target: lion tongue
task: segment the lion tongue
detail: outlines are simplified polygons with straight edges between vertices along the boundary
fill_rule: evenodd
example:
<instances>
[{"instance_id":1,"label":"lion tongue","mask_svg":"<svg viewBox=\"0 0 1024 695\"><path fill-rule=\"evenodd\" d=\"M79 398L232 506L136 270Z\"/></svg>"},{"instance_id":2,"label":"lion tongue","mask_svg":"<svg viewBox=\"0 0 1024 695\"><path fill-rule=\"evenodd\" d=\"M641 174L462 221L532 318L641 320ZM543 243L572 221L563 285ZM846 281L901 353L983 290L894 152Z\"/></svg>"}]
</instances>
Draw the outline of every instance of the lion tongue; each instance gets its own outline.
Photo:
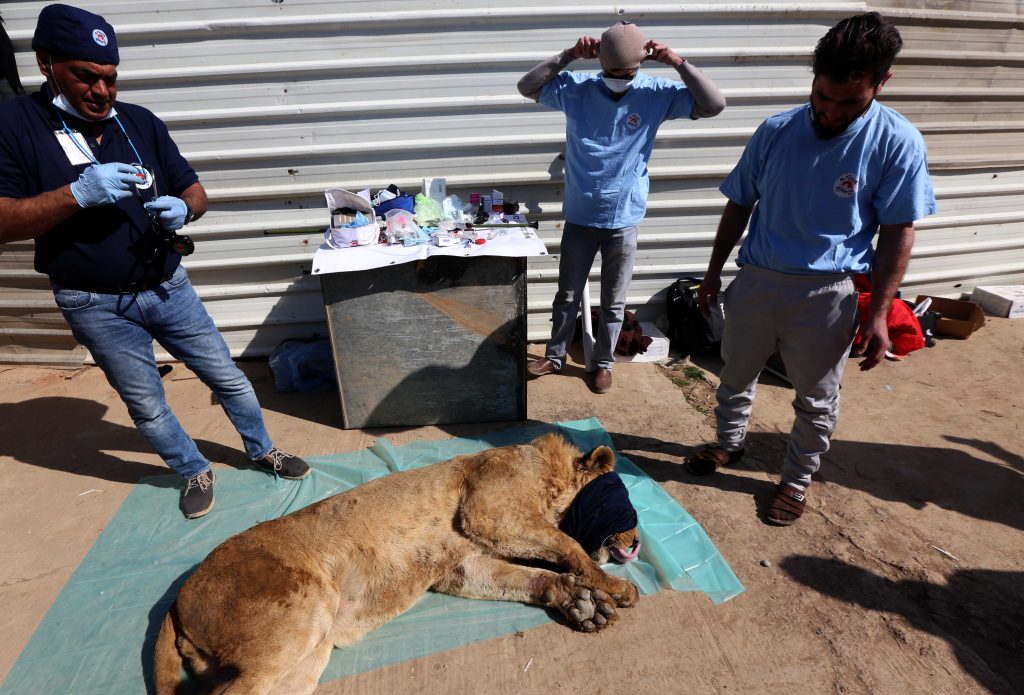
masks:
<instances>
[{"instance_id":1,"label":"lion tongue","mask_svg":"<svg viewBox=\"0 0 1024 695\"><path fill-rule=\"evenodd\" d=\"M627 563L636 559L639 555L641 544L637 543L631 550L624 550L620 548L611 548L610 553L614 559L622 563Z\"/></svg>"}]
</instances>

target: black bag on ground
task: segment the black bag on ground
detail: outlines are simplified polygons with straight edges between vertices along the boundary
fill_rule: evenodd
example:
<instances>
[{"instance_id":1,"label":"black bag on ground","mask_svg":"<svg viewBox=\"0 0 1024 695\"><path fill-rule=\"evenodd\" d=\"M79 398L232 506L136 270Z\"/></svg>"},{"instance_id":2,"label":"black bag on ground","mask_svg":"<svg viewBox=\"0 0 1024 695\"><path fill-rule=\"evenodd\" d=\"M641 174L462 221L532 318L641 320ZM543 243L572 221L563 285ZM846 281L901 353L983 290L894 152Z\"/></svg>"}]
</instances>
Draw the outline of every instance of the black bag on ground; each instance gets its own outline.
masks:
<instances>
[{"instance_id":1,"label":"black bag on ground","mask_svg":"<svg viewBox=\"0 0 1024 695\"><path fill-rule=\"evenodd\" d=\"M698 304L698 293L702 279L691 277L684 277L676 280L668 288L666 298L666 310L669 328L670 345L683 356L709 354L719 351L720 342L715 339L708 321L700 311Z\"/></svg>"}]
</instances>

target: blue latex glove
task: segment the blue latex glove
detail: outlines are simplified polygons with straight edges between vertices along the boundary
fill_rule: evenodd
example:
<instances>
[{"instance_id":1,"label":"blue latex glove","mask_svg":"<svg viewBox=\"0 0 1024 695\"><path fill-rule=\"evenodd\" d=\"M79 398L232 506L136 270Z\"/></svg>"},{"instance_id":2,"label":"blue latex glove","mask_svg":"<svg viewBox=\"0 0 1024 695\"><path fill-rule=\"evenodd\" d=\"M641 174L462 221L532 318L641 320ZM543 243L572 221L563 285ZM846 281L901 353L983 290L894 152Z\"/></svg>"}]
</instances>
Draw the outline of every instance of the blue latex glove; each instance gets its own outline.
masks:
<instances>
[{"instance_id":1,"label":"blue latex glove","mask_svg":"<svg viewBox=\"0 0 1024 695\"><path fill-rule=\"evenodd\" d=\"M146 210L155 215L163 228L169 231L175 231L183 227L188 210L186 203L180 198L164 195L144 204Z\"/></svg>"},{"instance_id":2,"label":"blue latex glove","mask_svg":"<svg viewBox=\"0 0 1024 695\"><path fill-rule=\"evenodd\" d=\"M89 166L80 175L77 181L73 182L70 187L72 193L79 205L83 208L109 204L130 196L134 185L143 181L138 167L122 163L108 163Z\"/></svg>"}]
</instances>

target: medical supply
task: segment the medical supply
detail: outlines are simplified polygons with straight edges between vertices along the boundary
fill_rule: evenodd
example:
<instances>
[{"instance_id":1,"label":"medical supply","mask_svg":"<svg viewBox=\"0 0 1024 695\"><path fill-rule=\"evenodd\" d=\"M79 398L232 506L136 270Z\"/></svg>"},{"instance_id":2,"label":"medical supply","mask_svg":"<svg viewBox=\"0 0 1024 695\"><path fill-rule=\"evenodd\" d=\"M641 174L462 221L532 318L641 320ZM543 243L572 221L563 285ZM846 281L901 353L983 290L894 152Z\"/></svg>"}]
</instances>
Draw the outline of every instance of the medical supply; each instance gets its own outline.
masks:
<instances>
[{"instance_id":1,"label":"medical supply","mask_svg":"<svg viewBox=\"0 0 1024 695\"><path fill-rule=\"evenodd\" d=\"M481 199L482 201L480 211L486 214L490 214L492 206L492 196L487 194L483 194Z\"/></svg>"},{"instance_id":2,"label":"medical supply","mask_svg":"<svg viewBox=\"0 0 1024 695\"><path fill-rule=\"evenodd\" d=\"M492 190L490 212L500 214L504 213L504 205L503 192L496 190Z\"/></svg>"},{"instance_id":3,"label":"medical supply","mask_svg":"<svg viewBox=\"0 0 1024 695\"><path fill-rule=\"evenodd\" d=\"M424 178L422 181L422 194L427 197L432 199L440 203L447 195L446 190L446 178Z\"/></svg>"},{"instance_id":4,"label":"medical supply","mask_svg":"<svg viewBox=\"0 0 1024 695\"><path fill-rule=\"evenodd\" d=\"M444 220L437 226L437 233L443 233L458 237L462 234L466 227L464 222L452 220Z\"/></svg>"},{"instance_id":5,"label":"medical supply","mask_svg":"<svg viewBox=\"0 0 1024 695\"><path fill-rule=\"evenodd\" d=\"M442 204L438 201L421 194L417 194L415 198L415 205L414 210L417 222L422 225L431 226L435 226L445 218Z\"/></svg>"},{"instance_id":6,"label":"medical supply","mask_svg":"<svg viewBox=\"0 0 1024 695\"><path fill-rule=\"evenodd\" d=\"M463 206L459 197L455 195L451 195L444 198L442 202L442 208L444 219L450 221L463 223Z\"/></svg>"},{"instance_id":7,"label":"medical supply","mask_svg":"<svg viewBox=\"0 0 1024 695\"><path fill-rule=\"evenodd\" d=\"M404 244L407 240L416 240L423 232L414 221L413 213L400 209L395 209L387 212L385 216L387 235L389 243L400 243Z\"/></svg>"},{"instance_id":8,"label":"medical supply","mask_svg":"<svg viewBox=\"0 0 1024 695\"><path fill-rule=\"evenodd\" d=\"M371 213L369 217L361 212L356 212L351 221L345 224L329 228L325 232L325 242L329 247L338 249L355 246L367 245L379 243L379 228Z\"/></svg>"},{"instance_id":9,"label":"medical supply","mask_svg":"<svg viewBox=\"0 0 1024 695\"><path fill-rule=\"evenodd\" d=\"M374 210L369 201L369 191L364 191L362 195L338 188L325 189L325 197L330 214L330 226L325 233L325 243L332 248L341 248L379 243L380 230L374 215Z\"/></svg>"},{"instance_id":10,"label":"medical supply","mask_svg":"<svg viewBox=\"0 0 1024 695\"><path fill-rule=\"evenodd\" d=\"M379 190L377 195L371 200L371 204L375 207L387 201L395 199L397 195L398 188L392 185L394 191L387 189L383 189Z\"/></svg>"}]
</instances>

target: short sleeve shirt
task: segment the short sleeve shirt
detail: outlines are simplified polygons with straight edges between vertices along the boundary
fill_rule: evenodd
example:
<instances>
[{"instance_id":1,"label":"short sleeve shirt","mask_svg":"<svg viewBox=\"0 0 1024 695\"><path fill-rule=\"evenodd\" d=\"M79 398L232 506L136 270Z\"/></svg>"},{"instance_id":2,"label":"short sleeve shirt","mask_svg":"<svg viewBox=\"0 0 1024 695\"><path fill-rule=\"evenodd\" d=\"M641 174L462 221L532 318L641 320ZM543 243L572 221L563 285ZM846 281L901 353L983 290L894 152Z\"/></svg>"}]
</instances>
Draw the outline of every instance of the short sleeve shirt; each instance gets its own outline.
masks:
<instances>
[{"instance_id":1,"label":"short sleeve shirt","mask_svg":"<svg viewBox=\"0 0 1024 695\"><path fill-rule=\"evenodd\" d=\"M617 229L638 224L645 215L649 183L647 167L658 128L666 120L690 116L694 101L688 89L680 82L638 73L631 86L617 101L598 74L563 71L545 84L537 102L566 114L566 152L563 215L565 220L579 225L607 229Z\"/></svg>"},{"instance_id":2,"label":"short sleeve shirt","mask_svg":"<svg viewBox=\"0 0 1024 695\"><path fill-rule=\"evenodd\" d=\"M178 195L199 179L173 142L164 123L146 108L118 101L116 111L125 133L113 119L105 120L101 141L85 136L93 155L99 162L141 163L154 171L155 185L116 203L83 209L35 239L35 270L48 275L53 282L70 288L115 285L143 281L155 281L169 277L180 263L180 256L157 238L143 204L159 195ZM54 108L47 89L40 92L0 103L0 197L26 199L74 182L88 164L73 165L55 136L62 128L60 115L73 131L82 122Z\"/></svg>"},{"instance_id":3,"label":"short sleeve shirt","mask_svg":"<svg viewBox=\"0 0 1024 695\"><path fill-rule=\"evenodd\" d=\"M927 165L925 145L920 133L900 114L876 101L841 134L825 141L814 133L809 104L773 116L761 124L747 145L737 166L720 186L720 191L736 204L754 208L748 233L736 261L794 275L821 272L870 272L873 255L872 240L880 225L913 222L937 211Z\"/></svg>"}]
</instances>

